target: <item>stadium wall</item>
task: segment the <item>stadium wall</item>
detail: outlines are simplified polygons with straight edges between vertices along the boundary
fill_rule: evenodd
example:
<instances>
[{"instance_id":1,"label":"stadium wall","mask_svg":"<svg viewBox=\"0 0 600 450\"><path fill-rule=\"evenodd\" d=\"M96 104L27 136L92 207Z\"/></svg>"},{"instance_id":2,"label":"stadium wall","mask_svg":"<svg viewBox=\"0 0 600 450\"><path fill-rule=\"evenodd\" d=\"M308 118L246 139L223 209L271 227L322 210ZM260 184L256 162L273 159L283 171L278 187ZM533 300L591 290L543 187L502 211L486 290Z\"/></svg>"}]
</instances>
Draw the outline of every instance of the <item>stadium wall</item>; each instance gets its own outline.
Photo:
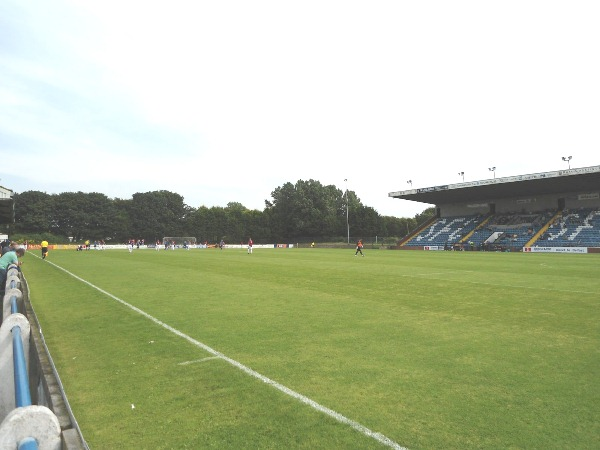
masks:
<instances>
[{"instance_id":1,"label":"stadium wall","mask_svg":"<svg viewBox=\"0 0 600 450\"><path fill-rule=\"evenodd\" d=\"M487 214L492 210L490 205L495 204L495 213L506 213L526 211L531 212L560 209L561 201L564 201L564 207L568 209L591 208L600 208L600 195L597 193L587 193L573 192L571 193L530 196L524 195L520 197L459 203L452 203L439 205L440 217L464 216L465 215Z\"/></svg>"}]
</instances>

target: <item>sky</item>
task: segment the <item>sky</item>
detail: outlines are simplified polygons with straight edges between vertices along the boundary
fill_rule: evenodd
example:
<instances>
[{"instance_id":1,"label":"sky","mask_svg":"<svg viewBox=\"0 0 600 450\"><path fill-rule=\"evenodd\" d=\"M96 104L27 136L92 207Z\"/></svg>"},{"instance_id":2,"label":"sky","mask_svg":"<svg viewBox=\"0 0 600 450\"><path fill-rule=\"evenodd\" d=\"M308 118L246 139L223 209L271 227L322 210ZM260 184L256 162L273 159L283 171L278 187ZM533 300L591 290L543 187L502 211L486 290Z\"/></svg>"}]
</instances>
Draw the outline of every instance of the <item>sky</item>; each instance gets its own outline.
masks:
<instances>
[{"instance_id":1,"label":"sky","mask_svg":"<svg viewBox=\"0 0 600 450\"><path fill-rule=\"evenodd\" d=\"M273 190L289 182L313 180L355 192L363 204L386 216L413 217L431 205L388 197L390 192L455 183L469 181L599 165L600 155L600 1L379 1L369 2L321 0L287 1L138 1L2 0L0 8L0 184L18 193L33 190L55 194L63 192L102 192L110 198L130 199L134 193L165 190L180 194L188 206L225 206L232 201L262 211Z\"/></svg>"}]
</instances>

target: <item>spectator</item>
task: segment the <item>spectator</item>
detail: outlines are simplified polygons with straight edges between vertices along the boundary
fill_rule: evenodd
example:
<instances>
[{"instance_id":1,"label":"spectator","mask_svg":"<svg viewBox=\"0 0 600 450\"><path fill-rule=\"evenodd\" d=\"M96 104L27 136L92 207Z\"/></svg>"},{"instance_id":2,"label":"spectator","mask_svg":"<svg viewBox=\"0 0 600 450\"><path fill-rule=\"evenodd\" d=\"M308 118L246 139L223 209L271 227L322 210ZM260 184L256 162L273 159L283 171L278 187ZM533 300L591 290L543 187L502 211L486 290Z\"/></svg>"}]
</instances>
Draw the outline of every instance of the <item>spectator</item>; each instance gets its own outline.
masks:
<instances>
[{"instance_id":1,"label":"spectator","mask_svg":"<svg viewBox=\"0 0 600 450\"><path fill-rule=\"evenodd\" d=\"M19 246L13 241L11 241L7 240L2 243L1 254L3 255L8 252L10 251L14 251Z\"/></svg>"},{"instance_id":2,"label":"spectator","mask_svg":"<svg viewBox=\"0 0 600 450\"><path fill-rule=\"evenodd\" d=\"M0 259L0 289L4 291L7 275L7 271L8 267L12 264L21 265L19 259L25 254L25 250L22 248L17 248L16 250L12 250L5 253Z\"/></svg>"}]
</instances>

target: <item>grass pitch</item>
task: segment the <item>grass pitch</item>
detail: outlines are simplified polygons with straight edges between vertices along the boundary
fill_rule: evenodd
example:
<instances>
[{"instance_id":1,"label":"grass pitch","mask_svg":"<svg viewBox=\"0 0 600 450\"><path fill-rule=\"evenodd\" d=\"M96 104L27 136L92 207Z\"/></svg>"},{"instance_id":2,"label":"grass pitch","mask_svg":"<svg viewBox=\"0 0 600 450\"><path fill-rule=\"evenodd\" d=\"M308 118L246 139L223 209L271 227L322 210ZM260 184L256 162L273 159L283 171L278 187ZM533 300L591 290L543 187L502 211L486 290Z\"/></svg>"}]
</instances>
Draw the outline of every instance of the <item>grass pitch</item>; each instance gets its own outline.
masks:
<instances>
[{"instance_id":1,"label":"grass pitch","mask_svg":"<svg viewBox=\"0 0 600 450\"><path fill-rule=\"evenodd\" d=\"M376 449L394 445L413 449L452 448L598 448L600 444L600 256L584 255L366 250L365 257L354 257L354 250L297 249L255 249L251 256L244 250L195 249L157 252L153 250L52 251L45 262L30 252L24 258L23 272L31 289L31 299L78 422L91 449L251 448L256 449ZM272 386L271 381L318 404L334 414L325 413ZM231 361L266 378L254 378ZM200 343L226 357L219 357L194 343Z\"/></svg>"}]
</instances>

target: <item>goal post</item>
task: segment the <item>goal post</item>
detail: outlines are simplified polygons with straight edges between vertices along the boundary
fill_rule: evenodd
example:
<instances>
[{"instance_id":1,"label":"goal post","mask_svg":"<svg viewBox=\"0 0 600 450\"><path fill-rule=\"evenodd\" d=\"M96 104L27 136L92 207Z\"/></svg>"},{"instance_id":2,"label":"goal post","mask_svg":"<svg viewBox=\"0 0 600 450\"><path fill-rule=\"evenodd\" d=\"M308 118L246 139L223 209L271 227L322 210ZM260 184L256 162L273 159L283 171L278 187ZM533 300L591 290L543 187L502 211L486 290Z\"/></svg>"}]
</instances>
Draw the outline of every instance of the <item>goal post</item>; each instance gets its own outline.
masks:
<instances>
[{"instance_id":1,"label":"goal post","mask_svg":"<svg viewBox=\"0 0 600 450\"><path fill-rule=\"evenodd\" d=\"M180 247L185 245L183 244L191 245L189 246L196 245L197 243L196 237L187 237L175 236L173 237L163 237L163 245L173 245Z\"/></svg>"}]
</instances>

